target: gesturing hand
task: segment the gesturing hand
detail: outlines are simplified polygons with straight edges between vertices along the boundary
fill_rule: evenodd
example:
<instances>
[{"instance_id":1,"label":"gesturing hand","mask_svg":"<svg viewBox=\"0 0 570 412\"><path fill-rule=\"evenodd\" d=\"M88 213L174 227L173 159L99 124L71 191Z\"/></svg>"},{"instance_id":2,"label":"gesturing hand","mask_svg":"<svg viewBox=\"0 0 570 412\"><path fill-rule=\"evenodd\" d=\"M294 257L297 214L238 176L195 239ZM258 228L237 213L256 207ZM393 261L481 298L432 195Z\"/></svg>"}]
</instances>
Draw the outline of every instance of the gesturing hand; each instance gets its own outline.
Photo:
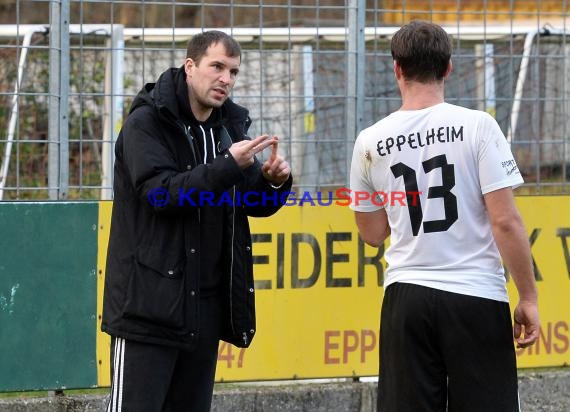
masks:
<instances>
[{"instance_id":1,"label":"gesturing hand","mask_svg":"<svg viewBox=\"0 0 570 412\"><path fill-rule=\"evenodd\" d=\"M276 137L269 138L269 135L261 135L254 139L250 140L245 140L234 143L230 146L229 151L236 162L241 169L245 169L253 164L255 155L276 142Z\"/></svg>"},{"instance_id":2,"label":"gesturing hand","mask_svg":"<svg viewBox=\"0 0 570 412\"><path fill-rule=\"evenodd\" d=\"M275 185L279 185L285 182L289 177L291 170L288 162L283 159L278 153L278 138L274 135L274 140L272 144L272 152L270 156L264 163L262 166L262 172L265 179Z\"/></svg>"}]
</instances>

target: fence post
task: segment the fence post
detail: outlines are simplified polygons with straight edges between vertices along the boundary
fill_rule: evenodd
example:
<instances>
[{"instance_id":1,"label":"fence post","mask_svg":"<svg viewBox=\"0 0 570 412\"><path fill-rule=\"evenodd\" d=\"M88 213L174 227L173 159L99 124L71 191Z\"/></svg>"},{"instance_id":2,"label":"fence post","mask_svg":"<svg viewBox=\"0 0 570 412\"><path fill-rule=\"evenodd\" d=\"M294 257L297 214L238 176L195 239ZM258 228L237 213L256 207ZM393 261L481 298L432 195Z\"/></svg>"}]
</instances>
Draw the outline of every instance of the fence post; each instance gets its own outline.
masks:
<instances>
[{"instance_id":1,"label":"fence post","mask_svg":"<svg viewBox=\"0 0 570 412\"><path fill-rule=\"evenodd\" d=\"M69 132L68 119L70 59L69 25L70 7L69 0L55 0L50 2L50 42L49 57L50 63L49 86L49 102L48 151L48 184L49 196L51 200L66 199L68 194L69 178Z\"/></svg>"},{"instance_id":2,"label":"fence post","mask_svg":"<svg viewBox=\"0 0 570 412\"><path fill-rule=\"evenodd\" d=\"M364 110L364 98L365 54L365 45L364 41L366 0L349 0L348 13L348 53L347 57L348 61L347 78L347 97L346 112L347 134L345 142L346 157L346 181L348 186L349 181L350 167L354 142L357 135L362 129Z\"/></svg>"},{"instance_id":3,"label":"fence post","mask_svg":"<svg viewBox=\"0 0 570 412\"><path fill-rule=\"evenodd\" d=\"M110 50L107 54L105 77L105 102L104 123L102 147L101 166L102 173L101 180L101 200L111 200L113 196L113 178L114 156L114 147L123 121L124 85L123 81L124 51L124 27L121 25L113 25L110 31L111 36L107 43Z\"/></svg>"}]
</instances>

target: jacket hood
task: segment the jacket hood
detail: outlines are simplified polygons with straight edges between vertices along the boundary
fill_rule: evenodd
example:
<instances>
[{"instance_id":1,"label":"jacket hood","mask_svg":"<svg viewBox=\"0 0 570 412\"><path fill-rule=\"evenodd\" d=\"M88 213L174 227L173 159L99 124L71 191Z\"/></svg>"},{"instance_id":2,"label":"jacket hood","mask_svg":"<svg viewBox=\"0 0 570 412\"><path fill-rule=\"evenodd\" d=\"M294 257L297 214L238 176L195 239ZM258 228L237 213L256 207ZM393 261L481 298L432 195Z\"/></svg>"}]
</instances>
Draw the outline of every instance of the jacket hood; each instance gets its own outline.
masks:
<instances>
[{"instance_id":1,"label":"jacket hood","mask_svg":"<svg viewBox=\"0 0 570 412\"><path fill-rule=\"evenodd\" d=\"M139 92L135 98L129 112L131 113L139 107L146 105L154 106L158 113L170 121L175 121L182 118L176 96L176 89L180 87L181 82L185 82L185 75L183 66L179 68L169 68L161 74L155 83L147 83ZM249 118L249 112L246 108L234 103L229 97L220 108L223 114L221 117L230 122L245 123L248 127L251 122Z\"/></svg>"}]
</instances>

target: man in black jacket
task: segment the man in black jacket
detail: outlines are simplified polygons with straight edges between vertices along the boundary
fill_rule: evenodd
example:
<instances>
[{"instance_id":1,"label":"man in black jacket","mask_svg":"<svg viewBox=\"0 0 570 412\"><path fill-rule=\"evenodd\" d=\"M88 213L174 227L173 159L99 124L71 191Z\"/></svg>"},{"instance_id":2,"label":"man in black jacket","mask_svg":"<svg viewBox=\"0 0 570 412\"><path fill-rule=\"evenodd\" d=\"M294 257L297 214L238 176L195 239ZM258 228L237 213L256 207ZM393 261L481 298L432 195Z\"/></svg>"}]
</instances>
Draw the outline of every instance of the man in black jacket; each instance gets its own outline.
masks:
<instances>
[{"instance_id":1,"label":"man in black jacket","mask_svg":"<svg viewBox=\"0 0 570 412\"><path fill-rule=\"evenodd\" d=\"M135 99L116 143L115 153L114 198L104 292L102 330L111 335L111 370L112 384L109 411L210 411L219 339L241 347L248 347L255 332L253 267L248 216L270 216L280 208L292 184L290 165L277 153L277 137L261 136L251 140L246 134L251 122L246 109L235 104L228 97L236 80L241 61L241 48L233 38L220 31L208 31L193 37L188 44L187 57L182 67L166 70L155 83L145 85ZM255 154L271 146L271 154L263 165L256 159Z\"/></svg>"}]
</instances>

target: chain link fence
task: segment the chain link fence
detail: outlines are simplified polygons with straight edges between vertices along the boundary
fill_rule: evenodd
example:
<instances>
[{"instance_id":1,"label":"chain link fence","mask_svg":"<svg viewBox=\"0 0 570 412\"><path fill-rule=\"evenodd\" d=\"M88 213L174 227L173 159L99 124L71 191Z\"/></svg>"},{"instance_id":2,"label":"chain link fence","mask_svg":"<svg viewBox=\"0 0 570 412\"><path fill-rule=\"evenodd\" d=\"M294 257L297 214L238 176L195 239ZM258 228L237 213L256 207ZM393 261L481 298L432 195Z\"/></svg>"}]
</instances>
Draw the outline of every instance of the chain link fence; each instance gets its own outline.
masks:
<instances>
[{"instance_id":1,"label":"chain link fence","mask_svg":"<svg viewBox=\"0 0 570 412\"><path fill-rule=\"evenodd\" d=\"M249 109L253 122L250 135L275 134L281 138L281 150L291 164L298 189L316 190L347 186L352 145L358 132L400 107L399 93L393 77L389 43L390 35L402 24L414 18L428 19L445 27L454 39L453 71L446 88L446 101L493 113L510 142L526 182L520 193L541 194L570 194L569 84L568 1L404 0L318 0L146 1L83 0L0 2L0 200L88 199L112 199L113 143L134 96L145 82L153 82L167 67L183 65L186 41L197 32L215 27L233 34L243 46L242 65L232 98Z\"/></svg>"}]
</instances>

